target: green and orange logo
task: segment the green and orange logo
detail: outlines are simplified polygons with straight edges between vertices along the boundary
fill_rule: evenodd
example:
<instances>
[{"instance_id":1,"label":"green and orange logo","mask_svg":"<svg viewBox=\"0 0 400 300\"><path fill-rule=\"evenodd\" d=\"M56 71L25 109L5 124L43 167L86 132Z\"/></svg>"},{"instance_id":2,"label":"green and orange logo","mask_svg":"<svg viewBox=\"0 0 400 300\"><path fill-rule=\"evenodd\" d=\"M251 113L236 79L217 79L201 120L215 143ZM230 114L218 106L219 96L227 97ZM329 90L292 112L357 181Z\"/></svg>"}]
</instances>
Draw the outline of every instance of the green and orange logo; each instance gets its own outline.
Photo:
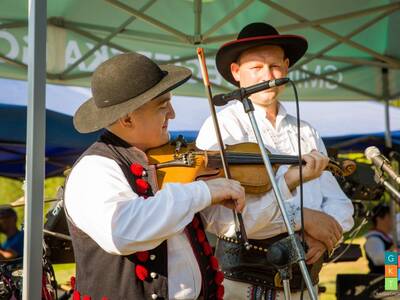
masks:
<instances>
[{"instance_id":1,"label":"green and orange logo","mask_svg":"<svg viewBox=\"0 0 400 300\"><path fill-rule=\"evenodd\" d=\"M385 290L388 291L399 291L400 271L399 273L400 265L400 257L399 253L395 252L385 252Z\"/></svg>"}]
</instances>

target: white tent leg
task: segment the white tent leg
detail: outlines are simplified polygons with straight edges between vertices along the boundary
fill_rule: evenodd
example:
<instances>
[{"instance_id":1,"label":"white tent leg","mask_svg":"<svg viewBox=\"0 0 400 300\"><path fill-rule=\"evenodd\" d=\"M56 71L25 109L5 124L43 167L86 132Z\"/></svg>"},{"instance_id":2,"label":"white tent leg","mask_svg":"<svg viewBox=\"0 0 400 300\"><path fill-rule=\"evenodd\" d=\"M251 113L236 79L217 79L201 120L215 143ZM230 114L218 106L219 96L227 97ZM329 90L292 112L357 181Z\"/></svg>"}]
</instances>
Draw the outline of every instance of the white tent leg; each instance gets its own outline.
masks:
<instances>
[{"instance_id":1,"label":"white tent leg","mask_svg":"<svg viewBox=\"0 0 400 300\"><path fill-rule=\"evenodd\" d=\"M392 146L392 142L390 126L390 112L389 99L390 101L389 79L388 68L381 68L382 76L382 85L383 97L385 101L385 146L391 148ZM396 204L396 199L391 196L390 206L390 210L392 217L393 222L393 227L392 231L393 241L394 245L398 245L397 231Z\"/></svg>"},{"instance_id":2,"label":"white tent leg","mask_svg":"<svg viewBox=\"0 0 400 300\"><path fill-rule=\"evenodd\" d=\"M25 220L23 282L23 300L41 299L42 273L43 206L44 188L45 154L45 93L46 71L46 36L47 22L46 18L47 4L47 0L29 0L29 6L28 43L29 47L28 80L28 99L27 122L27 154L26 177L27 184L26 193Z\"/></svg>"}]
</instances>

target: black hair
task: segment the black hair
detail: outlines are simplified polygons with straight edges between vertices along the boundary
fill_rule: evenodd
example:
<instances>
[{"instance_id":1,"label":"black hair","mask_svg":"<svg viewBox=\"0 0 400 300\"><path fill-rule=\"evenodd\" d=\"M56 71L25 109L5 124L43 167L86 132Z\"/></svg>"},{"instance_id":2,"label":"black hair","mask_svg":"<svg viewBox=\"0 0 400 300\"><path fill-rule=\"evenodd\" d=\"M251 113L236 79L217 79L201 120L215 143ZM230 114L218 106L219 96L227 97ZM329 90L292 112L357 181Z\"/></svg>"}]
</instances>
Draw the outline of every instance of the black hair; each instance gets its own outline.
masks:
<instances>
[{"instance_id":1,"label":"black hair","mask_svg":"<svg viewBox=\"0 0 400 300\"><path fill-rule=\"evenodd\" d=\"M371 212L371 219L375 227L377 224L377 218L383 218L388 214L390 214L390 208L387 204L383 203L380 203L373 208Z\"/></svg>"}]
</instances>

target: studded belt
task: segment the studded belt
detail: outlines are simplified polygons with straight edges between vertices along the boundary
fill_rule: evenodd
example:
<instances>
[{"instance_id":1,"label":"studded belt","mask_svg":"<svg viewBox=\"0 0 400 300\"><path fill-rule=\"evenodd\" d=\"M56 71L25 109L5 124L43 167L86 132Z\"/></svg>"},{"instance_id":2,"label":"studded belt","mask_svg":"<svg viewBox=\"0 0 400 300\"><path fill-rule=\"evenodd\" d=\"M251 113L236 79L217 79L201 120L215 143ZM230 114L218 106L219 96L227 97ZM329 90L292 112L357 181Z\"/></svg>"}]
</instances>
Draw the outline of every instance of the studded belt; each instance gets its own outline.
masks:
<instances>
[{"instance_id":1,"label":"studded belt","mask_svg":"<svg viewBox=\"0 0 400 300\"><path fill-rule=\"evenodd\" d=\"M282 234L272 238L263 240L248 240L251 246L249 250L246 250L243 244L236 239L223 236L218 236L216 250L216 254L225 277L230 280L244 282L253 285L266 287L270 289L282 289L282 282L278 271L272 265L267 262L266 256L269 246L281 239L287 237L287 234ZM290 281L291 292L301 291L301 283L302 275L298 265L292 265L292 278ZM319 261L312 265L307 265L313 285L317 284L319 280L318 275L322 267L323 257L321 257Z\"/></svg>"}]
</instances>

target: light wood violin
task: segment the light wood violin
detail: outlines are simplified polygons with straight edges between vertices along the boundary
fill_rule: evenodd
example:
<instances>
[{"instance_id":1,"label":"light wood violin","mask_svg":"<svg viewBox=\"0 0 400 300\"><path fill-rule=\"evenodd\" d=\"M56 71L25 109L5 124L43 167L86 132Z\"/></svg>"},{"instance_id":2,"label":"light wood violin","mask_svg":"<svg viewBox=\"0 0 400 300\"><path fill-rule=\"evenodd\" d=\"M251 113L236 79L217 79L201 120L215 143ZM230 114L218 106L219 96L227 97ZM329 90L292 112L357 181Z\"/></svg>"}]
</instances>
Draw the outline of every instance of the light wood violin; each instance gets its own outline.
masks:
<instances>
[{"instance_id":1,"label":"light wood violin","mask_svg":"<svg viewBox=\"0 0 400 300\"><path fill-rule=\"evenodd\" d=\"M202 179L205 180L224 176L221 159L219 151L205 151L197 149L194 143L187 144L183 142L179 141L174 144L167 144L158 148L150 149L147 153L150 165L155 165L157 172L157 178L160 188L166 183L187 183ZM265 193L271 189L271 184L266 172L258 145L259 144L247 142L227 146L225 150L232 178L240 182L247 193ZM330 160L326 170L331 172L336 176L349 176L356 170L356 164L352 161L348 159L339 163L331 159ZM281 165L299 165L299 160L297 156L273 154L269 154L270 160L275 172Z\"/></svg>"}]
</instances>

